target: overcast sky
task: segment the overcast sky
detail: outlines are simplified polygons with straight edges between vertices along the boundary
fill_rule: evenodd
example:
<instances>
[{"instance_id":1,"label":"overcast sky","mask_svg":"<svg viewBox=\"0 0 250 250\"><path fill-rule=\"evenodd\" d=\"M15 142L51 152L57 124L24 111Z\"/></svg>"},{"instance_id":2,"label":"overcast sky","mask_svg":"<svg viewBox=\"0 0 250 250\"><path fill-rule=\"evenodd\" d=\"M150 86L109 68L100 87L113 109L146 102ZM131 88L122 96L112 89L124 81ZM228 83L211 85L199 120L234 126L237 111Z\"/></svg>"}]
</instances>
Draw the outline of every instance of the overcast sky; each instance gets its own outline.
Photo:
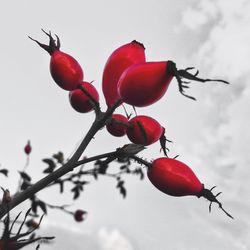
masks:
<instances>
[{"instance_id":1,"label":"overcast sky","mask_svg":"<svg viewBox=\"0 0 250 250\"><path fill-rule=\"evenodd\" d=\"M250 34L250 3L246 0L231 1L225 0L199 0L174 1L167 0L129 1L79 1L49 0L39 1L25 0L21 1L2 1L0 12L1 34L0 59L1 63L0 148L0 164L11 171L8 181L0 175L1 186L9 188L13 193L16 189L17 169L21 170L25 162L23 147L29 138L33 147L30 163L30 171L34 179L39 179L43 166L41 159L47 157L60 150L69 156L83 137L94 118L93 113L77 114L68 103L68 93L57 87L49 73L49 55L26 37L29 35L43 42L47 42L47 38L40 29L50 30L61 38L61 50L74 56L83 67L86 81L93 81L100 93L102 107L105 108L104 98L101 94L101 81L103 68L108 57L114 49L135 39L145 44L147 61L174 60L181 69L192 65L200 69L200 76L224 79L232 83L228 86L223 84L208 83L204 84L194 83L188 92L199 100L194 102L180 95L174 79L164 98L150 107L137 109L138 114L148 114L157 119L166 129L168 138L175 142L170 147L172 157L180 153L180 159L189 165L208 188L216 184L218 190L224 193L219 197L225 208L236 218L232 222L215 204L210 215L208 211L209 202L194 197L176 198L170 197L158 191L146 180L141 182L134 176L126 179L128 196L124 201L115 188L116 183L106 178L87 186L83 196L73 205L71 209L83 208L89 212L86 222L80 224L74 223L73 219L59 211L51 211L43 223L43 234L54 234L57 238L53 246L42 246L41 249L51 249L124 250L192 250L197 249L244 250L250 248L249 191L250 137L249 126L250 86L249 82ZM129 141L125 138L119 139L111 137L105 130L101 130L85 153L89 156L113 150ZM71 194L60 197L55 190L41 192L40 196L55 204L71 203ZM155 144L140 154L149 159L159 157L159 145Z\"/></svg>"}]
</instances>

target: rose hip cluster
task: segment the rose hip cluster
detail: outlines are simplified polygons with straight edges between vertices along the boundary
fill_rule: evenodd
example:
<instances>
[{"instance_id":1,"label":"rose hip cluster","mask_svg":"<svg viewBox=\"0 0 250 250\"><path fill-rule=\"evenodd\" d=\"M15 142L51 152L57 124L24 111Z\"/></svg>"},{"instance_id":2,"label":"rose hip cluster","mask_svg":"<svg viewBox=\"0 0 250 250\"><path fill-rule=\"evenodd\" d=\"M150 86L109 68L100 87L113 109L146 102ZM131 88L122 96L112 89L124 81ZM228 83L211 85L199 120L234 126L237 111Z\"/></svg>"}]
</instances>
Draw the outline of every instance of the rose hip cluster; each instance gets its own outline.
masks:
<instances>
[{"instance_id":1,"label":"rose hip cluster","mask_svg":"<svg viewBox=\"0 0 250 250\"><path fill-rule=\"evenodd\" d=\"M194 67L178 70L174 61L166 61L150 62L146 61L145 48L142 44L134 40L116 49L109 57L104 68L102 82L102 89L108 109L126 102L134 107L145 107L153 104L162 98L165 94L173 78L176 78L178 84L179 92L186 97L195 100L195 98L186 94L185 91L189 87L190 81L206 82L215 81L228 84L228 82L220 79L205 79L198 77L198 71L193 74L189 72ZM49 46L30 38L49 53L51 57L50 64L50 69L51 75L55 82L62 88L69 91L69 100L72 107L78 112L85 113L94 109L99 102L99 95L95 87L89 82L83 81L84 74L80 65L72 56L60 51L60 41L57 35L54 41L51 33L44 32L49 38ZM191 195L199 197L204 197L211 202L215 202L228 216L232 218L222 207L221 203L216 198L220 193L213 195L211 190L205 189L204 186L189 167L180 161L166 157L162 157L155 160L151 163L144 162L148 167L148 178L156 188L169 195L176 196L182 196ZM121 114L114 114L106 121L106 129L111 135L119 137L126 135L132 143L146 146L154 143L159 140L165 153L166 151L165 144L166 138L164 134L166 129L157 121L151 117L144 115L137 115L131 118L125 116Z\"/></svg>"},{"instance_id":2,"label":"rose hip cluster","mask_svg":"<svg viewBox=\"0 0 250 250\"><path fill-rule=\"evenodd\" d=\"M49 38L49 45L43 44L36 40L30 37L29 38L36 42L36 43L50 54L50 72L53 79L62 89L69 91L69 100L72 107L78 112L85 113L93 110L92 100L99 101L99 95L95 87L89 82L83 81L84 75L82 68L75 58L68 54L61 51L59 46L61 46L59 37L57 35L55 41L51 34L46 32L43 29L43 31ZM86 93L82 92L86 90Z\"/></svg>"},{"instance_id":3,"label":"rose hip cluster","mask_svg":"<svg viewBox=\"0 0 250 250\"><path fill-rule=\"evenodd\" d=\"M95 87L89 82L83 81L84 75L82 68L78 62L70 55L65 53L60 50L60 40L57 35L55 41L51 34L43 31L49 38L49 45L43 44L32 38L30 38L49 53L51 57L50 62L50 73L55 82L63 89L69 91L69 100L71 105L77 112L84 113L88 112L94 109L95 104L99 102L99 95ZM145 63L145 59L144 46L136 41L131 42L122 46L113 52L109 58L106 64L103 75L103 92L108 107L112 106L120 99L125 102L127 94L121 96L120 93L119 85L124 89L123 84L119 84L119 83L126 70L136 64L141 63ZM138 144L149 145L159 140L163 132L162 126L154 119L148 116L137 116L129 120L128 118L121 114L113 114L106 127L109 133L115 136L123 136L126 134L131 142ZM123 82L127 85L126 92L137 91L136 89L131 90L130 83ZM150 102L145 100L146 102L144 106ZM152 97L156 102L156 97ZM128 78L132 80L133 76ZM127 103L137 106L133 103Z\"/></svg>"}]
</instances>

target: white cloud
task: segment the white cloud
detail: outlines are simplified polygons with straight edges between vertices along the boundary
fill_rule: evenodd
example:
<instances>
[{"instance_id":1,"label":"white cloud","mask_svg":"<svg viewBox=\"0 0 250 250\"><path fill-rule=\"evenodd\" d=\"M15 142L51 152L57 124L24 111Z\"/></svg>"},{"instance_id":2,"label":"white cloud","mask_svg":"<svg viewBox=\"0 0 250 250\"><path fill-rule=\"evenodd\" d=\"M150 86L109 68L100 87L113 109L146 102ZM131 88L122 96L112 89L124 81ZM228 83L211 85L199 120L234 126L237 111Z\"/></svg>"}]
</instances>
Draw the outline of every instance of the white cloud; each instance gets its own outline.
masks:
<instances>
[{"instance_id":1,"label":"white cloud","mask_svg":"<svg viewBox=\"0 0 250 250\"><path fill-rule=\"evenodd\" d=\"M250 39L249 25L250 23L250 3L244 0L236 1L224 1L226 0L212 1L204 0L199 2L199 4L193 8L189 7L183 14L182 24L195 32L197 32L204 27L202 25L208 24L211 18L218 20L211 26L206 42L196 51L196 57L200 59L201 62L211 69L212 73L217 73L226 72L230 78L238 78L245 74L249 74L249 67L247 63L250 55L249 43Z\"/></svg>"},{"instance_id":2,"label":"white cloud","mask_svg":"<svg viewBox=\"0 0 250 250\"><path fill-rule=\"evenodd\" d=\"M182 13L182 21L189 29L194 30L201 28L202 26L215 19L217 15L218 11L215 5L212 1L206 0L202 0L201 2L200 0L198 5L194 7L188 7L187 10Z\"/></svg>"},{"instance_id":3,"label":"white cloud","mask_svg":"<svg viewBox=\"0 0 250 250\"><path fill-rule=\"evenodd\" d=\"M98 233L98 239L102 250L133 250L133 248L131 244L127 238L119 231L116 229L109 230L106 228L101 228Z\"/></svg>"},{"instance_id":4,"label":"white cloud","mask_svg":"<svg viewBox=\"0 0 250 250\"><path fill-rule=\"evenodd\" d=\"M250 139L250 134L249 130L250 122L249 116L250 96L250 86L248 82L250 75L249 61L250 55L250 32L249 28L250 22L250 2L245 0L235 1L217 0L209 1L204 0L199 2L197 6L191 7L183 14L182 24L191 31L193 36L197 35L205 25L210 24L209 29L206 35L206 39L195 51L192 56L198 66L206 70L208 75L223 78L231 82L230 86L223 86L209 87L209 92L201 93L204 98L201 105L204 111L203 122L203 134L199 146L199 157L203 157L203 163L210 167L206 170L225 190L224 195L229 203L229 208L234 211L238 219L237 226L228 227L228 235L233 238L237 230L238 241L238 249L249 249L249 235L250 223L245 220L248 216L248 211L250 207L248 185L250 174L248 167L250 163L249 147ZM211 14L205 6L207 2L212 6L216 8L215 15ZM199 16L198 22L190 24L187 20L190 15L193 17ZM212 19L217 21L209 23ZM223 233L218 230L218 234Z\"/></svg>"}]
</instances>

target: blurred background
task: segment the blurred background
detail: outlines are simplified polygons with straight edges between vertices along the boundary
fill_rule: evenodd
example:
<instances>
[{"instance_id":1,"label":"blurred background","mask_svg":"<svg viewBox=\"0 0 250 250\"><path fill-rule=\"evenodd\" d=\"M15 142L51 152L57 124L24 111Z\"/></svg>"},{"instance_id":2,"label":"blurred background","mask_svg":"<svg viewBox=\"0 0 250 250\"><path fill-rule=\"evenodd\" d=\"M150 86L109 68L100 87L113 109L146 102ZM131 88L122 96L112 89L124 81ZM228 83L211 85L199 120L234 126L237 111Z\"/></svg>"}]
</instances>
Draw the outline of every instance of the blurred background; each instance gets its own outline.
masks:
<instances>
[{"instance_id":1,"label":"blurred background","mask_svg":"<svg viewBox=\"0 0 250 250\"><path fill-rule=\"evenodd\" d=\"M74 111L69 104L67 92L59 88L53 81L49 72L49 55L28 38L28 35L46 44L49 39L42 33L41 28L56 34L61 38L61 50L74 56L83 67L86 81L93 81L99 92L103 111L106 107L101 91L102 72L107 59L116 48L135 39L145 44L147 61L173 60L180 69L193 66L199 69L201 77L220 78L229 81L230 85L219 83L194 83L187 93L197 98L196 102L179 95L177 81L173 80L165 96L157 103L149 107L137 109L137 113L142 115L147 114L158 120L166 129L167 138L175 142L169 146L171 158L179 153L179 159L191 167L207 188L217 185L217 190L223 192L219 198L226 210L234 216L235 220L229 218L214 204L210 215L208 211L209 204L206 200L193 197L176 198L168 196L156 190L148 180L140 181L136 176L128 176L125 180L128 194L125 201L115 187L116 182L105 177L86 186L84 193L72 206L72 210L80 208L88 211L87 219L81 223L76 223L73 218L60 211L51 210L42 223L40 235L53 235L57 237L52 245L42 245L40 249L111 250L193 250L197 249L244 250L250 248L249 191L248 183L250 176L249 166L250 160L249 147L250 139L249 126L250 86L249 82L250 70L248 62L250 55L250 2L246 0L231 1L221 0L198 0L174 1L166 0L130 1L64 0L24 1L2 1L0 10L1 38L0 55L1 73L0 112L1 116L0 129L0 160L1 168L8 168L10 172L8 179L0 175L1 185L14 193L19 176L17 170L22 170L26 160L23 148L29 139L33 148L28 171L35 181L41 178L41 173L45 166L41 159L49 157L60 150L68 157L72 154L94 120L94 113L81 114ZM111 151L129 142L127 138L113 138L103 128L85 151L85 155L90 156ZM56 205L72 204L72 193L58 195L58 188L40 191L38 196ZM161 156L157 142L143 151L140 155L150 160ZM16 211L25 210L29 207L29 202L17 207ZM35 249L34 245L26 249Z\"/></svg>"}]
</instances>

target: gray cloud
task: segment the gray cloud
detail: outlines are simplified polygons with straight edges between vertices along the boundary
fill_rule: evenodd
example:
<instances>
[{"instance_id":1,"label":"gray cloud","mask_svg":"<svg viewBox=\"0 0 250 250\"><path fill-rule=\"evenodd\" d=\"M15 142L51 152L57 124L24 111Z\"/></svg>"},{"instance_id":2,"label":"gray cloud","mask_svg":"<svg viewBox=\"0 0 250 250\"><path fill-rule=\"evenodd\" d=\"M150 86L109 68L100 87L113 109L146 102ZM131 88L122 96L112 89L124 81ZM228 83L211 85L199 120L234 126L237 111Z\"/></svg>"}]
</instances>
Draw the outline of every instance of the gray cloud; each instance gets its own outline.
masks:
<instances>
[{"instance_id":1,"label":"gray cloud","mask_svg":"<svg viewBox=\"0 0 250 250\"><path fill-rule=\"evenodd\" d=\"M45 234L50 236L55 235L56 239L52 242L48 244L44 243L41 243L41 249L45 250L50 249L54 249L67 250L71 249L78 250L86 249L87 250L132 250L134 249L129 241L119 230L114 228L112 229L108 229L104 227L99 229L97 232L88 232L81 230L76 226L69 225L64 227L63 224L58 225L49 223L38 232L42 235ZM27 250L34 249L35 245L34 244L27 247Z\"/></svg>"},{"instance_id":2,"label":"gray cloud","mask_svg":"<svg viewBox=\"0 0 250 250\"><path fill-rule=\"evenodd\" d=\"M205 115L203 118L203 123L206 128L203 132L203 136L199 145L203 150L198 151L204 163L209 166L208 172L213 179L216 180L225 191L226 198L228 205L240 219L233 225L228 228L228 236L231 240L237 233L238 241L237 249L245 249L249 248L249 239L250 222L245 218L249 217L247 212L250 208L248 182L250 175L248 168L250 161L249 147L250 139L249 127L250 123L248 112L250 104L250 86L248 82L250 75L248 60L250 55L250 34L249 29L250 19L249 15L250 9L250 4L246 1L209 1L203 0L183 14L183 25L197 35L202 28L210 23L210 29L205 42L201 44L192 57L209 75L223 77L232 83L230 86L214 86L209 92L201 93L203 100L203 107ZM211 19L216 19L217 23L211 24ZM193 22L186 22L191 15ZM217 10L212 13L208 11L213 9ZM216 233L221 233L220 228ZM205 7L209 5L209 10ZM221 228L225 226L221 224Z\"/></svg>"}]
</instances>

